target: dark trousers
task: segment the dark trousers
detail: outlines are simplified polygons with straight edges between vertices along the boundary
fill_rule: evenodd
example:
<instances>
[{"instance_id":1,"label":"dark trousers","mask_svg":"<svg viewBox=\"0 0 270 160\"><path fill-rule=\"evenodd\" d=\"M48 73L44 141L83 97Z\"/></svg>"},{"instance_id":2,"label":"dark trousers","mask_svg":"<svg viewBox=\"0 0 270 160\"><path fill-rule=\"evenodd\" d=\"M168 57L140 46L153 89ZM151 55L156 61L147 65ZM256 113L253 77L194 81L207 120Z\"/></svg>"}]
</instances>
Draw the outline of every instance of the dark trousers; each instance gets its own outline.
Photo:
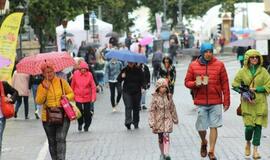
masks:
<instances>
[{"instance_id":1,"label":"dark trousers","mask_svg":"<svg viewBox=\"0 0 270 160\"><path fill-rule=\"evenodd\" d=\"M94 103L89 102L85 103L76 102L76 104L80 111L82 115L78 120L78 125L81 126L84 124L84 129L87 130L88 130L88 129L91 124L92 120L92 116L94 112Z\"/></svg>"},{"instance_id":2,"label":"dark trousers","mask_svg":"<svg viewBox=\"0 0 270 160\"><path fill-rule=\"evenodd\" d=\"M252 139L252 144L255 146L259 146L260 144L261 137L262 127L261 125L256 125L254 126L245 126L245 137L246 141L251 141Z\"/></svg>"},{"instance_id":3,"label":"dark trousers","mask_svg":"<svg viewBox=\"0 0 270 160\"><path fill-rule=\"evenodd\" d=\"M28 116L29 109L28 96L18 96L18 98L16 102L16 106L15 110L16 114L18 112L20 107L22 103L22 98L24 102L25 113L25 117L29 117Z\"/></svg>"},{"instance_id":4,"label":"dark trousers","mask_svg":"<svg viewBox=\"0 0 270 160\"><path fill-rule=\"evenodd\" d=\"M118 104L121 98L122 93L121 84L117 82L113 83L115 82L109 82L110 92L111 95L110 96L111 103L112 107L115 107L115 105ZM117 94L116 103L115 102L115 89L117 89Z\"/></svg>"},{"instance_id":5,"label":"dark trousers","mask_svg":"<svg viewBox=\"0 0 270 160\"><path fill-rule=\"evenodd\" d=\"M140 117L139 116L140 103L141 97L141 92L140 92L133 94L128 93L124 92L123 93L123 99L125 106L125 125L129 125L133 123L134 125L138 125Z\"/></svg>"},{"instance_id":6,"label":"dark trousers","mask_svg":"<svg viewBox=\"0 0 270 160\"><path fill-rule=\"evenodd\" d=\"M43 122L43 126L46 133L49 145L49 149L52 160L65 160L66 148L66 138L70 125L70 121L66 118L64 118L64 121L62 125L53 125L46 122Z\"/></svg>"}]
</instances>

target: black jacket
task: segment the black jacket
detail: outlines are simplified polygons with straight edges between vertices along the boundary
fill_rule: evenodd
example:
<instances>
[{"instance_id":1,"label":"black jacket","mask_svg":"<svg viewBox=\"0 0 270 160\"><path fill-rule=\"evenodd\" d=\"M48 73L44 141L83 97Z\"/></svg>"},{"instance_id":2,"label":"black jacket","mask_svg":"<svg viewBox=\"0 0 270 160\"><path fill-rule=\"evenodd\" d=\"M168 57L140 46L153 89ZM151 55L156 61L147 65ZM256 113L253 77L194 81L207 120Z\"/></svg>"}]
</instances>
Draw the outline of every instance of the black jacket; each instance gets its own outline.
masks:
<instances>
[{"instance_id":1,"label":"black jacket","mask_svg":"<svg viewBox=\"0 0 270 160\"><path fill-rule=\"evenodd\" d=\"M144 64L142 64L141 67L143 74L144 79L144 83L143 88L145 89L149 89L150 87L150 72L148 66Z\"/></svg>"},{"instance_id":2,"label":"black jacket","mask_svg":"<svg viewBox=\"0 0 270 160\"><path fill-rule=\"evenodd\" d=\"M124 81L123 86L123 92L129 93L130 94L134 94L140 92L143 87L144 83L144 78L143 73L141 69L135 66L132 68L128 67L130 66L125 66L127 67L123 68L117 78L118 82L120 82ZM125 73L126 75L126 77L124 78L121 77L122 73Z\"/></svg>"},{"instance_id":3,"label":"black jacket","mask_svg":"<svg viewBox=\"0 0 270 160\"><path fill-rule=\"evenodd\" d=\"M6 82L6 81L0 81L0 84L2 82L3 84L5 95L6 97L8 94L11 95L12 103L15 103L17 99L18 95L18 93L16 89L15 89ZM1 93L1 89L0 91Z\"/></svg>"}]
</instances>

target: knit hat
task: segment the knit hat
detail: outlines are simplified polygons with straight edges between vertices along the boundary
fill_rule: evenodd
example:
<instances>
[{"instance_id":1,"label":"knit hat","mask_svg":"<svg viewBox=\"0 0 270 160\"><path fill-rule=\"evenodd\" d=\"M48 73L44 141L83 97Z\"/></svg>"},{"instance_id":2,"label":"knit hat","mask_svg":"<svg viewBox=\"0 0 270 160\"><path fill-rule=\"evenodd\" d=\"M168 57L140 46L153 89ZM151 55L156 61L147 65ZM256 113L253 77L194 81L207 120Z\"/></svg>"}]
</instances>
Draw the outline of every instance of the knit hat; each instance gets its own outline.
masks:
<instances>
[{"instance_id":1,"label":"knit hat","mask_svg":"<svg viewBox=\"0 0 270 160\"><path fill-rule=\"evenodd\" d=\"M213 45L210 43L202 43L201 47L200 48L200 54L202 55L206 52L204 51L211 50L213 54Z\"/></svg>"},{"instance_id":2,"label":"knit hat","mask_svg":"<svg viewBox=\"0 0 270 160\"><path fill-rule=\"evenodd\" d=\"M169 89L168 86L168 81L164 78L159 78L156 83L156 84L155 88L156 87L155 91L156 91L162 86L166 86L167 89Z\"/></svg>"}]
</instances>

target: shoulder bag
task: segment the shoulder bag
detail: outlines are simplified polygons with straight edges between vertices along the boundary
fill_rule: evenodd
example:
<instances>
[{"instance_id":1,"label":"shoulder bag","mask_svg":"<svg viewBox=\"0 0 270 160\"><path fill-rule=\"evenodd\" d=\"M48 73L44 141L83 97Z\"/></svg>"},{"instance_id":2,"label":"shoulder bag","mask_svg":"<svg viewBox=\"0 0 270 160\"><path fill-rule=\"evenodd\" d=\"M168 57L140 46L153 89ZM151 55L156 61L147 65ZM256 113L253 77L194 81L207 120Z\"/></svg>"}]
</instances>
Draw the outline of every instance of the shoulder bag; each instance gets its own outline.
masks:
<instances>
[{"instance_id":1,"label":"shoulder bag","mask_svg":"<svg viewBox=\"0 0 270 160\"><path fill-rule=\"evenodd\" d=\"M1 108L3 116L7 119L13 117L15 112L14 105L14 104L5 101L5 94L4 87L2 82L0 82L0 86L1 98Z\"/></svg>"}]
</instances>

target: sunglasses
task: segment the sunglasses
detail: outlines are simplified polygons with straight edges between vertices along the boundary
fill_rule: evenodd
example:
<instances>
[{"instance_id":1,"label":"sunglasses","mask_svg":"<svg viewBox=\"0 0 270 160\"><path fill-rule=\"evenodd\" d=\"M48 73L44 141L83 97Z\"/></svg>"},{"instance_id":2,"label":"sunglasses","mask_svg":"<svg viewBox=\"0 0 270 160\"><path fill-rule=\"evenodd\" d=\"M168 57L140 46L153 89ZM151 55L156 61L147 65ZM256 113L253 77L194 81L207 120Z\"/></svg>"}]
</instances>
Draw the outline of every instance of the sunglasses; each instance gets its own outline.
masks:
<instances>
[{"instance_id":1,"label":"sunglasses","mask_svg":"<svg viewBox=\"0 0 270 160\"><path fill-rule=\"evenodd\" d=\"M261 57L257 56L252 56L248 58L253 59L257 59L257 60Z\"/></svg>"}]
</instances>

